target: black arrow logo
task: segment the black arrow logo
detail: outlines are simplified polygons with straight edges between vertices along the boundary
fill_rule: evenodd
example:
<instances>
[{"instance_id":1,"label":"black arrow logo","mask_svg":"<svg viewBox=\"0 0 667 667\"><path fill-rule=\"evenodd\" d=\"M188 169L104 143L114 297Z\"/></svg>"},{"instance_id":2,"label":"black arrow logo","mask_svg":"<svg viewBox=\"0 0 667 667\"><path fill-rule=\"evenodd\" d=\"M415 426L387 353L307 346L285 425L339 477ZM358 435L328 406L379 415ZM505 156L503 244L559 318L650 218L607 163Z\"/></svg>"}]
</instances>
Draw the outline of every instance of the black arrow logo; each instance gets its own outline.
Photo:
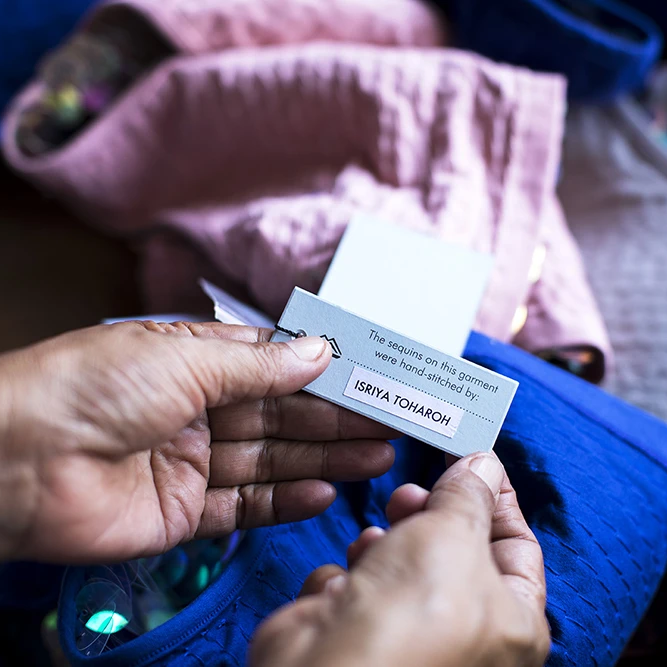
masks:
<instances>
[{"instance_id":1,"label":"black arrow logo","mask_svg":"<svg viewBox=\"0 0 667 667\"><path fill-rule=\"evenodd\" d=\"M334 359L339 359L342 355L340 348L335 338L330 338L325 335L319 336L331 344L332 351L332 355Z\"/></svg>"}]
</instances>

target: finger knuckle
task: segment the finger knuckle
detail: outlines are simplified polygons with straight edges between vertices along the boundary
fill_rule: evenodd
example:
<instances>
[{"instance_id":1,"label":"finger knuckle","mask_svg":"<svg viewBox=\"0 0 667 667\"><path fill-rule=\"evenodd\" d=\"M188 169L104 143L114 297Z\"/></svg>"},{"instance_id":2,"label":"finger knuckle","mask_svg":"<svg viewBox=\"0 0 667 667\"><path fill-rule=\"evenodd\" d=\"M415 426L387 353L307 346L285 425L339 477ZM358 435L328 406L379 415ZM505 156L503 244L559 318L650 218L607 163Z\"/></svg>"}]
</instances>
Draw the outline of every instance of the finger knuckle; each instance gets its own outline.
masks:
<instances>
[{"instance_id":1,"label":"finger knuckle","mask_svg":"<svg viewBox=\"0 0 667 667\"><path fill-rule=\"evenodd\" d=\"M350 422L350 417L351 413L347 410L342 408L338 408L336 412L337 440L344 440L348 439L348 435L350 430L349 426Z\"/></svg>"},{"instance_id":2,"label":"finger knuckle","mask_svg":"<svg viewBox=\"0 0 667 667\"><path fill-rule=\"evenodd\" d=\"M486 531L490 530L490 521L493 505L493 500L490 490L484 482L473 473L459 474L450 480L447 489L447 503L452 513L465 529L471 532Z\"/></svg>"},{"instance_id":3,"label":"finger knuckle","mask_svg":"<svg viewBox=\"0 0 667 667\"><path fill-rule=\"evenodd\" d=\"M199 323L187 322L179 322L179 323L185 332L190 334L194 337L198 337L202 335L205 331L203 326Z\"/></svg>"},{"instance_id":4,"label":"finger knuckle","mask_svg":"<svg viewBox=\"0 0 667 667\"><path fill-rule=\"evenodd\" d=\"M174 335L179 335L189 337L197 337L202 333L203 329L202 324L194 323L187 321L173 321L175 322L159 323L157 325L161 331Z\"/></svg>"},{"instance_id":5,"label":"finger knuckle","mask_svg":"<svg viewBox=\"0 0 667 667\"><path fill-rule=\"evenodd\" d=\"M251 514L248 509L254 505L255 492L254 487L250 485L239 487L237 491L237 499L235 511L235 521L237 528L247 528L248 518Z\"/></svg>"},{"instance_id":6,"label":"finger knuckle","mask_svg":"<svg viewBox=\"0 0 667 667\"><path fill-rule=\"evenodd\" d=\"M410 544L401 552L401 559L391 559L404 570L404 574L410 576L415 572L429 572L432 568L433 564L441 562L445 557L445 543L442 539L438 539L441 523L439 517L423 514L410 524L405 533L409 538L406 543Z\"/></svg>"},{"instance_id":7,"label":"finger knuckle","mask_svg":"<svg viewBox=\"0 0 667 667\"><path fill-rule=\"evenodd\" d=\"M507 665L519 665L523 667L539 667L543 666L550 652L551 644L550 635L546 618L544 614L538 614L519 622L515 617L514 622L504 622L504 630L501 634L501 644L505 647L503 653L508 656Z\"/></svg>"},{"instance_id":8,"label":"finger knuckle","mask_svg":"<svg viewBox=\"0 0 667 667\"><path fill-rule=\"evenodd\" d=\"M321 459L320 478L323 479L327 479L331 476L332 468L331 470L330 453L330 444L325 442L320 444L320 461Z\"/></svg>"},{"instance_id":9,"label":"finger knuckle","mask_svg":"<svg viewBox=\"0 0 667 667\"><path fill-rule=\"evenodd\" d=\"M283 403L275 398L266 398L261 401L261 411L265 436L270 436L281 432L285 420Z\"/></svg>"},{"instance_id":10,"label":"finger knuckle","mask_svg":"<svg viewBox=\"0 0 667 667\"><path fill-rule=\"evenodd\" d=\"M255 375L258 380L268 380L272 385L276 378L281 376L284 370L283 357L281 350L277 345L267 343L253 344L253 349L255 357L254 370Z\"/></svg>"},{"instance_id":11,"label":"finger knuckle","mask_svg":"<svg viewBox=\"0 0 667 667\"><path fill-rule=\"evenodd\" d=\"M277 441L268 438L261 443L261 447L257 459L256 464L255 479L260 482L266 481L271 478L275 465L275 457Z\"/></svg>"},{"instance_id":12,"label":"finger knuckle","mask_svg":"<svg viewBox=\"0 0 667 667\"><path fill-rule=\"evenodd\" d=\"M164 324L160 324L153 320L144 320L146 321L128 323L133 327L136 332L147 331L145 332L160 333L164 333Z\"/></svg>"},{"instance_id":13,"label":"finger knuckle","mask_svg":"<svg viewBox=\"0 0 667 667\"><path fill-rule=\"evenodd\" d=\"M272 486L260 484L250 484L239 487L237 495L236 516L236 524L238 528L254 528L261 525L267 525L273 522L278 515L276 504L275 494Z\"/></svg>"},{"instance_id":14,"label":"finger knuckle","mask_svg":"<svg viewBox=\"0 0 667 667\"><path fill-rule=\"evenodd\" d=\"M207 500L207 506L201 518L197 535L215 536L224 535L232 532L235 528L234 516L235 508L232 494L212 494Z\"/></svg>"}]
</instances>

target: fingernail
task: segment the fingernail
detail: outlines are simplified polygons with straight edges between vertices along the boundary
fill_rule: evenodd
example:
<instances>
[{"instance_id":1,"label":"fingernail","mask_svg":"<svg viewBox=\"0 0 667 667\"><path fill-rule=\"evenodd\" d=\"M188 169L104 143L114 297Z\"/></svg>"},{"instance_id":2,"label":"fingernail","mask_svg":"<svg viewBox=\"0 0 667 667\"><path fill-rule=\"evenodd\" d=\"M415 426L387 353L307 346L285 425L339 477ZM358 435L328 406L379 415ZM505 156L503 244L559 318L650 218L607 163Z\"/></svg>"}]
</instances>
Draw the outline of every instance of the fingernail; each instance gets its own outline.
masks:
<instances>
[{"instance_id":1,"label":"fingernail","mask_svg":"<svg viewBox=\"0 0 667 667\"><path fill-rule=\"evenodd\" d=\"M297 356L304 361L314 361L321 356L327 344L324 340L318 337L311 336L309 337L297 338L287 342Z\"/></svg>"},{"instance_id":2,"label":"fingernail","mask_svg":"<svg viewBox=\"0 0 667 667\"><path fill-rule=\"evenodd\" d=\"M374 540L383 537L387 532L382 528L378 526L371 526L363 530L360 536L364 535L366 539Z\"/></svg>"},{"instance_id":3,"label":"fingernail","mask_svg":"<svg viewBox=\"0 0 667 667\"><path fill-rule=\"evenodd\" d=\"M341 593L345 588L347 584L347 576L343 575L338 575L333 577L326 582L324 590L326 594L335 596Z\"/></svg>"},{"instance_id":4,"label":"fingernail","mask_svg":"<svg viewBox=\"0 0 667 667\"><path fill-rule=\"evenodd\" d=\"M502 482L504 478L504 470L499 460L496 456L488 454L483 454L474 458L469 465L469 469L473 472L485 482L495 497L499 493Z\"/></svg>"}]
</instances>

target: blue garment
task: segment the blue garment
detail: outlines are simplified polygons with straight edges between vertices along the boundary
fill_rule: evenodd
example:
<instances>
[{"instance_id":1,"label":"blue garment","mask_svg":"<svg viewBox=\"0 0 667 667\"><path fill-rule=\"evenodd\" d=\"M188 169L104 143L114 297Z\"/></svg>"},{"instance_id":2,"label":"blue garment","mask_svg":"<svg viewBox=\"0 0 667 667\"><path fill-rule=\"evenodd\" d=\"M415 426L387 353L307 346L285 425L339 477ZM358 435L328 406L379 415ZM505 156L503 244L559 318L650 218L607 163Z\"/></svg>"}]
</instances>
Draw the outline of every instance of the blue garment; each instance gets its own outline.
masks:
<instances>
[{"instance_id":1,"label":"blue garment","mask_svg":"<svg viewBox=\"0 0 667 667\"><path fill-rule=\"evenodd\" d=\"M548 614L553 634L553 652L548 664L553 667L566 665L608 667L614 665L653 597L667 562L667 425L524 352L474 333L469 340L466 357L520 381L520 386L496 447L516 488L523 511L544 549L548 587ZM99 657L86 660L76 649L75 641L78 625L74 600L85 579L86 568L71 568L64 579L59 616L61 639L72 665L104 666L178 665L182 667L209 665L243 665L249 639L259 623L274 609L294 599L309 572L328 561L344 564L346 547L367 525L385 525L383 509L392 491L407 480L429 486L444 469L442 453L406 438L397 443L397 463L387 475L370 482L341 485L338 501L324 515L302 523L251 531L227 571L192 604L163 626Z\"/></svg>"},{"instance_id":2,"label":"blue garment","mask_svg":"<svg viewBox=\"0 0 667 667\"><path fill-rule=\"evenodd\" d=\"M636 10L640 11L651 18L658 26L664 35L667 34L667 2L664 0L632 0L632 5Z\"/></svg>"},{"instance_id":3,"label":"blue garment","mask_svg":"<svg viewBox=\"0 0 667 667\"><path fill-rule=\"evenodd\" d=\"M67 36L81 16L94 2L94 0L0 0L0 114L12 96L31 78L38 62L46 52L54 48Z\"/></svg>"},{"instance_id":4,"label":"blue garment","mask_svg":"<svg viewBox=\"0 0 667 667\"><path fill-rule=\"evenodd\" d=\"M613 0L482 0L436 0L437 4L448 10L455 23L459 47L478 52L492 59L543 71L558 72L568 77L570 97L576 100L605 102L640 88L660 55L663 38L659 26L648 16L636 10L641 7L651 10L667 25L667 11L663 0L642 0L636 3L625 3ZM662 3L664 9L654 10L658 3Z\"/></svg>"},{"instance_id":5,"label":"blue garment","mask_svg":"<svg viewBox=\"0 0 667 667\"><path fill-rule=\"evenodd\" d=\"M9 563L0 565L0 610L7 609L19 609L46 613L56 607L60 590L60 583L66 569L61 566L26 563Z\"/></svg>"},{"instance_id":6,"label":"blue garment","mask_svg":"<svg viewBox=\"0 0 667 667\"><path fill-rule=\"evenodd\" d=\"M41 624L45 614L56 609L64 567L49 565L26 563L0 564L0 667L14 667L18 665L46 665L50 663L46 649L40 641Z\"/></svg>"}]
</instances>

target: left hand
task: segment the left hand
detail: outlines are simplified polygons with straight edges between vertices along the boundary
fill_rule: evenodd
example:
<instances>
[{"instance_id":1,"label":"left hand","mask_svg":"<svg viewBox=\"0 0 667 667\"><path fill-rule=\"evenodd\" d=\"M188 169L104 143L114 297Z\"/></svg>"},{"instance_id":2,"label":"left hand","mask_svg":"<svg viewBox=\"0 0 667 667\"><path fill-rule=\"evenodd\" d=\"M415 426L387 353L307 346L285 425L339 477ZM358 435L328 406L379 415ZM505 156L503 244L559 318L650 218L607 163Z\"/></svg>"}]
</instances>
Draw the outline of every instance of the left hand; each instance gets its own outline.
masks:
<instances>
[{"instance_id":1,"label":"left hand","mask_svg":"<svg viewBox=\"0 0 667 667\"><path fill-rule=\"evenodd\" d=\"M391 430L299 390L323 372L331 359L329 345L317 337L284 343L266 343L272 331L215 324L161 324L132 322L74 332L0 358L0 557L60 562L110 562L160 553L189 538L222 536L238 529L307 519L325 510L336 497L330 481L363 479L384 473L393 463L393 449L383 438L396 436Z\"/></svg>"}]
</instances>

